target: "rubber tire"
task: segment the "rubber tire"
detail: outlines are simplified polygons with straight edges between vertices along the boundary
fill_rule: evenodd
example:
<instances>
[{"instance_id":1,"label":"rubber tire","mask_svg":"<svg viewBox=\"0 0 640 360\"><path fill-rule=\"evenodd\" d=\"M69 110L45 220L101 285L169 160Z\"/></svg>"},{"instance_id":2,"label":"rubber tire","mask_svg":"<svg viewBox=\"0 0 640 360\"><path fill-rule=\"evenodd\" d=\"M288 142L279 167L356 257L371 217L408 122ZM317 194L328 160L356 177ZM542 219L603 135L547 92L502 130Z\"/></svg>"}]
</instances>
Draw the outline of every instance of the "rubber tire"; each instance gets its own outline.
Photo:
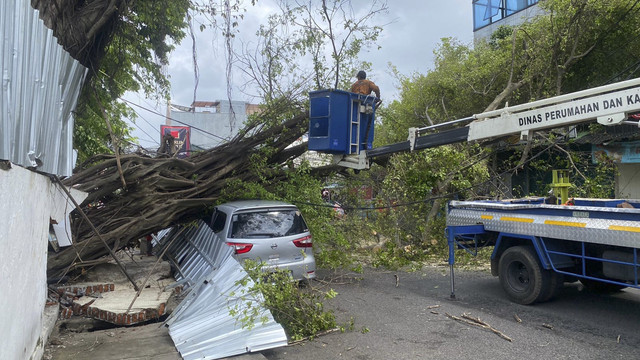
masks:
<instances>
[{"instance_id":1,"label":"rubber tire","mask_svg":"<svg viewBox=\"0 0 640 360\"><path fill-rule=\"evenodd\" d=\"M609 283L588 279L580 278L579 280L584 286L587 290L596 293L606 294L609 293L614 293L622 290L623 289L627 288L627 286Z\"/></svg>"},{"instance_id":2,"label":"rubber tire","mask_svg":"<svg viewBox=\"0 0 640 360\"><path fill-rule=\"evenodd\" d=\"M502 255L499 262L499 279L504 291L510 299L514 302L525 305L531 304L546 296L551 285L551 273L541 267L534 249L530 246L515 246L506 250Z\"/></svg>"},{"instance_id":3,"label":"rubber tire","mask_svg":"<svg viewBox=\"0 0 640 360\"><path fill-rule=\"evenodd\" d=\"M545 287L543 283L543 290L538 298L535 302L545 302L550 300L554 298L562 287L564 286L564 278L563 274L556 273L552 270L543 269L542 272L549 272L549 281Z\"/></svg>"}]
</instances>

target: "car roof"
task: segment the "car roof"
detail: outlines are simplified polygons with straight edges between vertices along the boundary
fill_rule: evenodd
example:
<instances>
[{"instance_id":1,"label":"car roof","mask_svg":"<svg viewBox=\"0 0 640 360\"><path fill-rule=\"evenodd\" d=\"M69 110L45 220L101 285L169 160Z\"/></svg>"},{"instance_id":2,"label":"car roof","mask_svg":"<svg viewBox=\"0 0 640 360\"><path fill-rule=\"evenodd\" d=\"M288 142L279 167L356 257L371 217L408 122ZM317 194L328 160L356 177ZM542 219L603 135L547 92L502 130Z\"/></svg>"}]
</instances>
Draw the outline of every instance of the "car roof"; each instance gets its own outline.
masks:
<instances>
[{"instance_id":1,"label":"car roof","mask_svg":"<svg viewBox=\"0 0 640 360\"><path fill-rule=\"evenodd\" d=\"M286 207L295 208L295 205L288 203L280 201L268 200L239 200L218 205L217 207L229 211L240 211L244 210L265 208L280 207L278 208Z\"/></svg>"}]
</instances>

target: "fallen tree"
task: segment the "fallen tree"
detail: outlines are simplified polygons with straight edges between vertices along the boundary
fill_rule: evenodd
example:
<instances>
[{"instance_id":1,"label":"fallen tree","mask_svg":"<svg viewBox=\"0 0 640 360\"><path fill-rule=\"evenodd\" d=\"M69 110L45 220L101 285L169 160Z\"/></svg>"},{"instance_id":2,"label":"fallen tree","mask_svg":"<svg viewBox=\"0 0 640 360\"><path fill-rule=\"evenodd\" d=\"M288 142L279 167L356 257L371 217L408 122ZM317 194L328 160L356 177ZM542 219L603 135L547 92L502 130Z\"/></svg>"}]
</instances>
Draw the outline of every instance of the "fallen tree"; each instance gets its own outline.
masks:
<instances>
[{"instance_id":1,"label":"fallen tree","mask_svg":"<svg viewBox=\"0 0 640 360\"><path fill-rule=\"evenodd\" d=\"M89 193L81 208L108 244L114 251L126 246L129 242L168 227L198 219L219 199L223 189L234 181L259 182L267 187L272 184L285 179L288 162L306 151L306 146L289 146L306 132L308 125L307 114L302 111L286 120L270 125L265 125L267 118L279 118L275 110L270 114L265 112L261 117L263 121L257 121L228 143L183 159L173 156L160 158L137 154L119 155L120 166L115 155L101 155L91 159L92 165L76 170L74 175L64 180L64 184ZM74 245L56 253L51 253L48 260L48 277L59 277L71 269L83 266L89 261L107 255L108 251L87 222L75 210L72 216L72 230Z\"/></svg>"}]
</instances>

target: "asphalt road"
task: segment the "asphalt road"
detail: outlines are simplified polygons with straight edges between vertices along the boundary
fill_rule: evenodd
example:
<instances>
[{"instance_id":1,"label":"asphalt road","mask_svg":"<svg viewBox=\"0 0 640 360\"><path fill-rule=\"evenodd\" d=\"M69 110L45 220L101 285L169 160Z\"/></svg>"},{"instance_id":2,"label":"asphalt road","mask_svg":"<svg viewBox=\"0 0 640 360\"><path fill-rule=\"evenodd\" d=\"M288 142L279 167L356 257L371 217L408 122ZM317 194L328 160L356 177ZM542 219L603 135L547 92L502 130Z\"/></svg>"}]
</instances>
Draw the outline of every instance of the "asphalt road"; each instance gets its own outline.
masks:
<instances>
[{"instance_id":1,"label":"asphalt road","mask_svg":"<svg viewBox=\"0 0 640 360\"><path fill-rule=\"evenodd\" d=\"M332 333L301 344L262 352L269 360L314 359L516 359L640 359L640 290L627 289L613 295L594 294L585 291L579 283L565 285L557 297L550 302L527 306L511 303L503 293L498 280L485 271L456 271L456 300L450 300L449 274L447 268L428 268L421 271L408 273L366 269L364 274L339 275L319 272L321 280L312 286L330 286L340 294L326 304L335 311L340 323L348 323L351 316L355 317L355 330L342 333ZM461 317L464 313L479 319L513 340L509 342L490 330L454 320L445 314ZM396 286L396 273L400 279Z\"/></svg>"}]
</instances>

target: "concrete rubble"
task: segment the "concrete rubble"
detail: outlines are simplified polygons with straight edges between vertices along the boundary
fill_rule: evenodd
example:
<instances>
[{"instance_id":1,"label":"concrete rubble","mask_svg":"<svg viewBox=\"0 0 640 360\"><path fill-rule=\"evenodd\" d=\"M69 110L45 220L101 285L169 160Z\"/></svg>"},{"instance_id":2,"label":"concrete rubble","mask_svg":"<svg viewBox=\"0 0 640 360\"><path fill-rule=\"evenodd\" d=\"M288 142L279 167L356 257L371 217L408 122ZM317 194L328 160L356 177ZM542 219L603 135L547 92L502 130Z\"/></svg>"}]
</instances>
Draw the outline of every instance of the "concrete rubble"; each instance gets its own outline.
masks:
<instances>
[{"instance_id":1,"label":"concrete rubble","mask_svg":"<svg viewBox=\"0 0 640 360\"><path fill-rule=\"evenodd\" d=\"M132 325L158 319L167 313L167 303L175 290L165 290L175 282L171 276L169 263L163 262L157 262L157 257L138 255L126 256L120 252L121 261L125 264L126 268L137 284L147 283L138 296L137 292L124 276L120 270L111 263L101 264L88 271L83 280L100 280L105 279L109 281L86 281L70 283L63 286L54 286L54 291L50 292L50 301L57 301L61 304L60 319L68 319L74 316L83 316L122 326Z\"/></svg>"}]
</instances>

